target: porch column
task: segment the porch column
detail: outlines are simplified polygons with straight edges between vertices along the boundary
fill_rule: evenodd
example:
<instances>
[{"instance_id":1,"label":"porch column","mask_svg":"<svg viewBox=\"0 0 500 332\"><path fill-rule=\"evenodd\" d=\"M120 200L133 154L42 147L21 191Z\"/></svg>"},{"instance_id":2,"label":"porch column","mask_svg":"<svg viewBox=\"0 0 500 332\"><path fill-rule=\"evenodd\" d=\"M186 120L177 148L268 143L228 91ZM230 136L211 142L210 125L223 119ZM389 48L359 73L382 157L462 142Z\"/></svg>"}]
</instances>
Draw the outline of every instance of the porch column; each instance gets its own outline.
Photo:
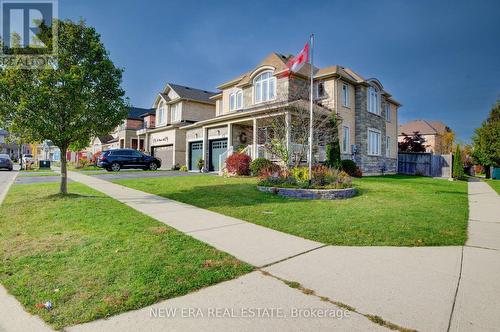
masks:
<instances>
[{"instance_id":1,"label":"porch column","mask_svg":"<svg viewBox=\"0 0 500 332\"><path fill-rule=\"evenodd\" d=\"M285 115L286 135L286 148L288 152L290 159L292 155L291 147L292 149L291 142L291 114L288 112L286 112Z\"/></svg>"},{"instance_id":2,"label":"porch column","mask_svg":"<svg viewBox=\"0 0 500 332\"><path fill-rule=\"evenodd\" d=\"M229 149L233 146L232 139L232 124L230 123L228 123L227 128L227 137L228 135L227 142L227 148Z\"/></svg>"},{"instance_id":3,"label":"porch column","mask_svg":"<svg viewBox=\"0 0 500 332\"><path fill-rule=\"evenodd\" d=\"M208 162L207 158L208 154L208 129L205 127L203 127L203 156L202 154L205 168L208 169Z\"/></svg>"},{"instance_id":4,"label":"porch column","mask_svg":"<svg viewBox=\"0 0 500 332\"><path fill-rule=\"evenodd\" d=\"M255 117L253 120L253 138L252 155L252 159L256 159L258 156L258 148L257 131L258 129L257 124L257 120Z\"/></svg>"}]
</instances>

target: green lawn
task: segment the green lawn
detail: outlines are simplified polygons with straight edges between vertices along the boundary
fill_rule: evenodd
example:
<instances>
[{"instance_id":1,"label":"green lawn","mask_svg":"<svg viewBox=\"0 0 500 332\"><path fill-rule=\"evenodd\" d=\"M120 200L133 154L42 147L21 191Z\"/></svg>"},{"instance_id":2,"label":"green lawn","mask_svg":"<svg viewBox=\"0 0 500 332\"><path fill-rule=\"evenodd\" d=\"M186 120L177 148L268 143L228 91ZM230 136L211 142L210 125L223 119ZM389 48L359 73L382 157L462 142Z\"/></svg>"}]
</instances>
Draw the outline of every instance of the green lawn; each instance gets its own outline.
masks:
<instances>
[{"instance_id":1,"label":"green lawn","mask_svg":"<svg viewBox=\"0 0 500 332\"><path fill-rule=\"evenodd\" d=\"M484 179L485 183L486 181L500 196L500 180L488 179Z\"/></svg>"},{"instance_id":2,"label":"green lawn","mask_svg":"<svg viewBox=\"0 0 500 332\"><path fill-rule=\"evenodd\" d=\"M56 194L59 184L37 184L13 185L0 210L0 281L31 313L39 315L54 327L59 329L66 326L89 321L149 305L161 300L182 295L197 289L239 276L252 270L251 266L171 228L81 184L68 183L71 195L63 198ZM36 309L35 304L49 300L53 302L54 310Z\"/></svg>"},{"instance_id":3,"label":"green lawn","mask_svg":"<svg viewBox=\"0 0 500 332\"><path fill-rule=\"evenodd\" d=\"M466 182L442 180L422 177L400 176L370 177L353 180L359 192L356 197L346 200L330 201L293 199L260 192L256 188L256 178L228 178L201 175L190 177L180 177L118 180L114 182L204 208L281 231L328 244L359 246L365 245L414 246L461 245L465 243L467 236L468 204Z\"/></svg>"}]
</instances>

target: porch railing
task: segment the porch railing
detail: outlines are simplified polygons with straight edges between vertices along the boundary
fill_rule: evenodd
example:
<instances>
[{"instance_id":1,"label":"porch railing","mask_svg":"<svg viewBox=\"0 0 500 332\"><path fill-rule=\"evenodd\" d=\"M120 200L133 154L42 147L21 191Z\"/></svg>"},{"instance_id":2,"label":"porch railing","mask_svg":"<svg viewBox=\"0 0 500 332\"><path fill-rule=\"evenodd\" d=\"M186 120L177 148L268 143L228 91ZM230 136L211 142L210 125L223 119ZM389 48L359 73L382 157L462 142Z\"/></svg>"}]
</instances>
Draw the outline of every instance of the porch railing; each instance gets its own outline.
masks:
<instances>
[{"instance_id":1,"label":"porch railing","mask_svg":"<svg viewBox=\"0 0 500 332\"><path fill-rule=\"evenodd\" d=\"M228 149L219 156L219 172L221 175L226 167L226 159L233 154L234 150L233 146L229 146Z\"/></svg>"}]
</instances>

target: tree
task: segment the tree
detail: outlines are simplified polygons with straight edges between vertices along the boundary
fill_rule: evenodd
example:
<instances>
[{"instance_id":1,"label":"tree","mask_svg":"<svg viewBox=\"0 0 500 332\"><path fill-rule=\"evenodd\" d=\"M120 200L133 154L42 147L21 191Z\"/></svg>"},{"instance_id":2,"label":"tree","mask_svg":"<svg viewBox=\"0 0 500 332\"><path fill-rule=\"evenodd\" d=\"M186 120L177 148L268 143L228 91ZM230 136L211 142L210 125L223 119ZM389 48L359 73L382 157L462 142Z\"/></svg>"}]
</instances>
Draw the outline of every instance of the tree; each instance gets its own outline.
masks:
<instances>
[{"instance_id":1,"label":"tree","mask_svg":"<svg viewBox=\"0 0 500 332\"><path fill-rule=\"evenodd\" d=\"M287 170L290 165L294 167L299 166L301 162L307 160L309 148L309 123L310 119L309 84L304 84L302 79L291 76L289 82L289 90L278 92L275 100L265 105L266 113L265 117L259 120L259 126L260 130L258 139L262 144L266 151L280 160L283 167ZM318 153L319 146L325 147L328 142L333 142L336 138L338 142L338 127L333 128L331 123L332 115L332 110L324 107L316 99L313 104L313 110L314 114L313 121L313 155ZM337 125L340 121L340 118L334 115Z\"/></svg>"},{"instance_id":2,"label":"tree","mask_svg":"<svg viewBox=\"0 0 500 332\"><path fill-rule=\"evenodd\" d=\"M452 152L455 139L455 135L453 131L448 127L445 127L445 132L440 135L439 139L437 139L436 153L444 154L448 154Z\"/></svg>"},{"instance_id":3,"label":"tree","mask_svg":"<svg viewBox=\"0 0 500 332\"><path fill-rule=\"evenodd\" d=\"M331 135L331 141L327 143L326 148L326 160L325 165L332 168L340 169L342 165L341 162L340 144L338 135ZM332 115L330 119L330 125L331 129L338 131L340 120L336 115Z\"/></svg>"},{"instance_id":4,"label":"tree","mask_svg":"<svg viewBox=\"0 0 500 332\"><path fill-rule=\"evenodd\" d=\"M453 157L453 165L452 169L453 174L453 178L458 179L462 179L464 176L464 168L461 151L460 146L461 145L457 145L455 153Z\"/></svg>"},{"instance_id":5,"label":"tree","mask_svg":"<svg viewBox=\"0 0 500 332\"><path fill-rule=\"evenodd\" d=\"M404 136L403 141L398 143L398 150L401 152L425 152L426 150L426 145L423 145L426 141L424 137L417 131L415 131L412 136L406 135L408 134L403 133Z\"/></svg>"},{"instance_id":6,"label":"tree","mask_svg":"<svg viewBox=\"0 0 500 332\"><path fill-rule=\"evenodd\" d=\"M498 100L492 109L487 120L483 122L481 127L476 129L473 138L473 150L472 155L475 162L485 167L486 171L486 176L489 177L489 167L493 166L496 167L500 166L500 100Z\"/></svg>"},{"instance_id":7,"label":"tree","mask_svg":"<svg viewBox=\"0 0 500 332\"><path fill-rule=\"evenodd\" d=\"M94 28L86 26L84 22L55 21L58 32L58 52L55 56L56 61L51 68L44 68L28 70L17 67L4 68L0 73L0 121L12 132L33 142L52 141L61 150L61 176L60 193L67 194L67 166L66 153L71 146L86 146L92 137L107 134L124 120L127 114L125 94L121 87L122 69L115 67ZM41 24L37 37L46 45L52 48L52 28Z\"/></svg>"}]
</instances>

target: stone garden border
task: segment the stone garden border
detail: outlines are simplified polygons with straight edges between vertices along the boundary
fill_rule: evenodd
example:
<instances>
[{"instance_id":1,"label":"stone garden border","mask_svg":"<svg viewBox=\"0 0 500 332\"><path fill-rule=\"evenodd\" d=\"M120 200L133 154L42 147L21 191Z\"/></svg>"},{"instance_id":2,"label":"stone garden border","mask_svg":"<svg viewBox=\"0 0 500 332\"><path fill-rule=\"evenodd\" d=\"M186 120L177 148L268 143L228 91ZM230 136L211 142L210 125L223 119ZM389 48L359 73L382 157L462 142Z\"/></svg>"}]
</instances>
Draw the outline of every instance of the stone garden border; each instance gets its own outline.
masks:
<instances>
[{"instance_id":1,"label":"stone garden border","mask_svg":"<svg viewBox=\"0 0 500 332\"><path fill-rule=\"evenodd\" d=\"M265 192L276 194L287 197L303 199L321 199L325 200L344 199L350 198L356 195L356 188L336 189L309 189L289 188L273 187L261 186L257 186L258 190Z\"/></svg>"}]
</instances>

